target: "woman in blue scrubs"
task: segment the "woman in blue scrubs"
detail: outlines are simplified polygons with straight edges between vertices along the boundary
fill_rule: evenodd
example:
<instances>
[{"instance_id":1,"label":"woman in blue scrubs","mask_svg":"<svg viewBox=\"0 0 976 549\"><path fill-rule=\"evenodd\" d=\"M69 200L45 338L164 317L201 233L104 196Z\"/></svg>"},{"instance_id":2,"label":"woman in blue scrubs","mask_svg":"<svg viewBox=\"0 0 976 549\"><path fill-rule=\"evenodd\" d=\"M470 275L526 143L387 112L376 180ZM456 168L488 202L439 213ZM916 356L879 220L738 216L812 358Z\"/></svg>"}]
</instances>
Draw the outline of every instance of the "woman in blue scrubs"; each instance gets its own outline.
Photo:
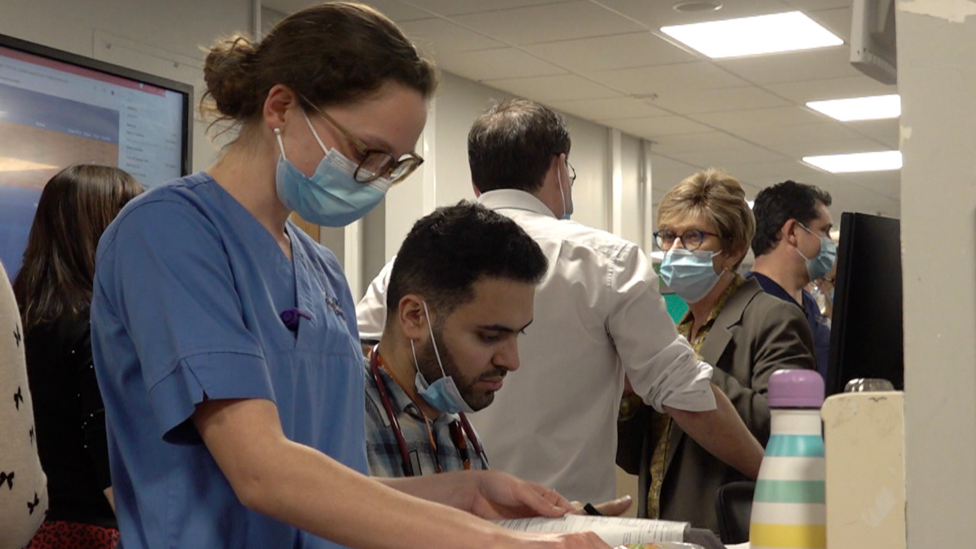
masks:
<instances>
[{"instance_id":1,"label":"woman in blue scrubs","mask_svg":"<svg viewBox=\"0 0 976 549\"><path fill-rule=\"evenodd\" d=\"M423 160L412 151L425 123L428 101L435 87L434 69L391 22L368 6L334 2L309 8L286 18L258 44L239 37L214 46L205 63L206 95L219 119L236 123L240 133L213 167L157 188L128 204L100 241L92 308L92 345L99 383L105 402L112 476L123 548L211 548L444 547L607 547L592 535L521 535L472 517L497 518L538 514L560 516L571 507L559 494L503 474L485 472L378 481L366 477L363 377L353 301L336 257L287 220L292 210L318 225L341 226L362 217Z\"/></svg>"}]
</instances>

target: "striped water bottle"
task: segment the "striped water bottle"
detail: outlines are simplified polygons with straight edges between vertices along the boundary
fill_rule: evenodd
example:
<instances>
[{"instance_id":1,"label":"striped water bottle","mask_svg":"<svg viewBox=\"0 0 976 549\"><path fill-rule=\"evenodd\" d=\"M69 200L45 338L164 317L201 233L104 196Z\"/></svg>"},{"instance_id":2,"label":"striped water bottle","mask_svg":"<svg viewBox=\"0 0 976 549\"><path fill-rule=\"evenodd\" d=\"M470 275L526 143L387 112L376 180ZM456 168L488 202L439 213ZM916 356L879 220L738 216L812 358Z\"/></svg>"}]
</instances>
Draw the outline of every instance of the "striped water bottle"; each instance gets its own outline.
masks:
<instances>
[{"instance_id":1,"label":"striped water bottle","mask_svg":"<svg viewBox=\"0 0 976 549\"><path fill-rule=\"evenodd\" d=\"M771 413L771 434L760 469L753 502L750 529L751 549L822 549L826 548L825 475L824 451L819 410L824 400L824 382L817 372L808 370L781 370L772 374L769 381L768 400Z\"/></svg>"}]
</instances>

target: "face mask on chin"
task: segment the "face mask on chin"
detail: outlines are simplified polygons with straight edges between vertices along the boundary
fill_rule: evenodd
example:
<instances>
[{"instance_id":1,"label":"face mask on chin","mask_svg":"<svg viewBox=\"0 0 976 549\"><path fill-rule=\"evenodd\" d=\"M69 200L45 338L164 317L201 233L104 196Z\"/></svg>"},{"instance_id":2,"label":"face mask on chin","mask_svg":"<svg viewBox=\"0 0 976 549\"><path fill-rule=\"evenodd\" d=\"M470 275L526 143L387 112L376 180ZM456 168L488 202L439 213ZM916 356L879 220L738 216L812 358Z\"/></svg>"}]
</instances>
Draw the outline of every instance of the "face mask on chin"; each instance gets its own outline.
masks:
<instances>
[{"instance_id":1,"label":"face mask on chin","mask_svg":"<svg viewBox=\"0 0 976 549\"><path fill-rule=\"evenodd\" d=\"M461 395L453 377L446 374L439 352L430 321L429 312L425 301L423 304L429 332L436 359L441 372L442 376L432 383L428 383L420 370L416 352L414 340L409 340L417 373L415 377L415 387L419 395L432 407L439 411L454 414L461 412L470 413L475 412Z\"/></svg>"}]
</instances>

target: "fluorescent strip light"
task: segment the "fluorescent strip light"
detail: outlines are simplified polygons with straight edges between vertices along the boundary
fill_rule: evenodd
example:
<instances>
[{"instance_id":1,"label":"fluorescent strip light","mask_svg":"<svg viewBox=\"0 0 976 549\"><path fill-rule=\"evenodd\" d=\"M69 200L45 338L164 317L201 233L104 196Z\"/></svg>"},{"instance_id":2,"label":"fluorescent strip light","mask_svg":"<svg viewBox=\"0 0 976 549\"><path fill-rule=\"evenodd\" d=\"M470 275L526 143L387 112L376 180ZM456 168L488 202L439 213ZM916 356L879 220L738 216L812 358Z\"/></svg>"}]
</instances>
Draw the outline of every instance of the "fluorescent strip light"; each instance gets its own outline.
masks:
<instances>
[{"instance_id":1,"label":"fluorescent strip light","mask_svg":"<svg viewBox=\"0 0 976 549\"><path fill-rule=\"evenodd\" d=\"M898 118L901 112L900 96L896 94L891 95L875 96L832 100L816 101L805 103L808 107L840 121L872 120Z\"/></svg>"},{"instance_id":2,"label":"fluorescent strip light","mask_svg":"<svg viewBox=\"0 0 976 549\"><path fill-rule=\"evenodd\" d=\"M900 151L884 151L876 152L803 157L804 162L821 169L833 173L843 173L894 170L902 169L902 156Z\"/></svg>"},{"instance_id":3,"label":"fluorescent strip light","mask_svg":"<svg viewBox=\"0 0 976 549\"><path fill-rule=\"evenodd\" d=\"M663 27L660 31L713 59L784 52L842 45L844 41L799 11L783 13L718 21Z\"/></svg>"}]
</instances>

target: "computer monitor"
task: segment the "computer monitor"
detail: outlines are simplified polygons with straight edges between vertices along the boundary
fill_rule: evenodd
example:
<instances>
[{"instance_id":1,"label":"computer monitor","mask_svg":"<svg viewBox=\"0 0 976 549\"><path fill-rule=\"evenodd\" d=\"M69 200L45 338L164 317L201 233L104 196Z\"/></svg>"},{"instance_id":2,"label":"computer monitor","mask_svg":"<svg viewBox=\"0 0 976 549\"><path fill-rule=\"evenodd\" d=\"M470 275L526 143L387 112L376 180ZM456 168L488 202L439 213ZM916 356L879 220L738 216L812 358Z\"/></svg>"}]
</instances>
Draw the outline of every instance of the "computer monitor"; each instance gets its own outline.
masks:
<instances>
[{"instance_id":1,"label":"computer monitor","mask_svg":"<svg viewBox=\"0 0 976 549\"><path fill-rule=\"evenodd\" d=\"M829 395L842 392L846 383L854 378L881 378L890 381L898 391L904 388L902 285L900 226L899 220L860 213L842 213L832 318L830 352L825 392Z\"/></svg>"},{"instance_id":2,"label":"computer monitor","mask_svg":"<svg viewBox=\"0 0 976 549\"><path fill-rule=\"evenodd\" d=\"M18 272L38 199L45 183L62 168L78 163L95 163L117 166L129 172L145 186L150 187L189 173L191 164L192 86L5 36L0 35L0 256L11 279Z\"/></svg>"}]
</instances>

